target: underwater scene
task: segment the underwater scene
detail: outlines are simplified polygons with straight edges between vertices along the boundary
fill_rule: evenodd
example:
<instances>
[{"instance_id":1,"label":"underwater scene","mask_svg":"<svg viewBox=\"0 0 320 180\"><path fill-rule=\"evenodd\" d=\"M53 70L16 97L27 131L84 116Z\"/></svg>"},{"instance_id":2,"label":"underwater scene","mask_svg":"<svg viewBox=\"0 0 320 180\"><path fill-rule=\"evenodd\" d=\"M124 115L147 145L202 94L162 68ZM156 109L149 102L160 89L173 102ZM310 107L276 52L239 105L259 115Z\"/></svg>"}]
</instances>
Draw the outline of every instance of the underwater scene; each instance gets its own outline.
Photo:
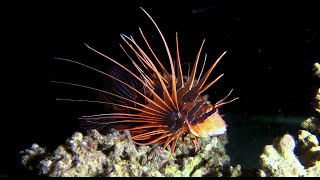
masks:
<instances>
[{"instance_id":1,"label":"underwater scene","mask_svg":"<svg viewBox=\"0 0 320 180\"><path fill-rule=\"evenodd\" d=\"M12 59L5 60L1 90L3 106L2 135L4 141L1 151L2 159L0 169L0 177L20 176L69 177L201 177L205 176L222 177L320 177L320 48L319 7L311 3L264 1L175 1L118 0L120 1L54 2L7 4L18 16L8 20L8 36L12 46Z\"/></svg>"}]
</instances>

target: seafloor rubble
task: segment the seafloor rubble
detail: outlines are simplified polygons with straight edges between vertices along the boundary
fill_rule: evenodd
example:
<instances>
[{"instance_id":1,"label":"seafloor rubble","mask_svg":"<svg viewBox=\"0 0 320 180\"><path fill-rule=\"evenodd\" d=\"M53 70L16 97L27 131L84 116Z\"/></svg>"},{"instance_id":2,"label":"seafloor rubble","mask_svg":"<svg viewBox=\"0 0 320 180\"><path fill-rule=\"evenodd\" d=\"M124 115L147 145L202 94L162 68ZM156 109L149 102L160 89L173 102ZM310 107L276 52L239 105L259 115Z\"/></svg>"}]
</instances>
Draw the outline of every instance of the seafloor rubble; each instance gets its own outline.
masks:
<instances>
[{"instance_id":1,"label":"seafloor rubble","mask_svg":"<svg viewBox=\"0 0 320 180\"><path fill-rule=\"evenodd\" d=\"M181 152L181 142L178 143L175 153L171 159L167 160L170 151L166 150L162 152L161 147L156 145L152 147L148 146L135 146L128 131L121 133L114 130L106 135L101 135L97 130L90 130L86 136L78 132L74 133L72 137L66 141L66 144L60 146L52 153L34 143L30 149L21 152L22 156L22 164L32 170L38 171L39 174L51 176L237 176L241 175L241 170L240 166L233 167L229 165L229 156L226 155L224 146L227 142L226 136L215 137L201 142L202 151L195 153L193 146L188 146L190 139L186 138L185 154Z\"/></svg>"}]
</instances>

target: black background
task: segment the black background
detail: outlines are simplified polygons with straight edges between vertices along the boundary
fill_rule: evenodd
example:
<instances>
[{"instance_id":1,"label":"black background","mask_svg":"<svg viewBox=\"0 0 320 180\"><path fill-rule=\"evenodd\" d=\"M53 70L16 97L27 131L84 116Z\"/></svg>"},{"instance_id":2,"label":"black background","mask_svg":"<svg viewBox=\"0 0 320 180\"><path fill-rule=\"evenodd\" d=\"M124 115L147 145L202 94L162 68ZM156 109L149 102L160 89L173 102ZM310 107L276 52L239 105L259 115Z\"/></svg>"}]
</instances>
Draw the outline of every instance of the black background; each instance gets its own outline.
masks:
<instances>
[{"instance_id":1,"label":"black background","mask_svg":"<svg viewBox=\"0 0 320 180\"><path fill-rule=\"evenodd\" d=\"M129 60L123 54L118 44L124 44L118 34L132 35L138 42L142 42L137 28L141 27L148 39L152 42L154 49L168 68L167 58L162 42L152 23L139 7L143 7L154 19L162 31L171 49L171 53L175 56L175 32L179 33L180 55L183 62L193 62L202 40L206 39L204 52L208 54L207 67L224 51L228 52L211 75L211 79L223 73L224 77L206 92L212 102L222 99L233 87L232 97L239 97L239 100L220 108L228 124L229 144L227 148L233 164L241 164L245 168L256 168L258 164L258 156L265 144L270 143L272 139L287 132L294 133L299 123L312 113L313 99L319 83L312 69L315 62L319 61L320 55L319 6L312 2L274 1L146 1L141 0L129 1L120 1L68 2L49 1L37 2L14 2L2 6L4 14L2 24L5 51L1 63L1 100L2 146L0 175L14 176L27 174L20 166L20 158L18 152L30 147L32 143L37 143L52 150L79 129L77 117L85 115L103 112L101 106L90 103L77 103L56 101L55 98L97 99L97 94L87 90L51 83L52 80L74 82L89 85L99 85L102 79L101 75L71 63L54 60L54 57L73 59L101 69L109 67L110 63L85 47L86 43L124 64L129 64ZM274 119L280 116L289 120L277 122L251 118L258 115Z\"/></svg>"}]
</instances>

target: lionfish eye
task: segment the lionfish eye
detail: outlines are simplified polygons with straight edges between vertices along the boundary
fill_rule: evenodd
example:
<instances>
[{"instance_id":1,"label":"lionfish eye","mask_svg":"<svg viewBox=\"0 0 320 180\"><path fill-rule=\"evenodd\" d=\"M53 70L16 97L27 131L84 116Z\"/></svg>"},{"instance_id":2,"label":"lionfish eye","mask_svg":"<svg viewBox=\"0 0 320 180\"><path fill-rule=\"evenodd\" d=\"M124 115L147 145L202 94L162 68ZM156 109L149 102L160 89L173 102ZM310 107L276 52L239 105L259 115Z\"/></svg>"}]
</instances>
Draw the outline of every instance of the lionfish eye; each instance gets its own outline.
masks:
<instances>
[{"instance_id":1,"label":"lionfish eye","mask_svg":"<svg viewBox=\"0 0 320 180\"><path fill-rule=\"evenodd\" d=\"M177 120L180 118L179 113L174 111L172 113L172 119L176 121Z\"/></svg>"}]
</instances>

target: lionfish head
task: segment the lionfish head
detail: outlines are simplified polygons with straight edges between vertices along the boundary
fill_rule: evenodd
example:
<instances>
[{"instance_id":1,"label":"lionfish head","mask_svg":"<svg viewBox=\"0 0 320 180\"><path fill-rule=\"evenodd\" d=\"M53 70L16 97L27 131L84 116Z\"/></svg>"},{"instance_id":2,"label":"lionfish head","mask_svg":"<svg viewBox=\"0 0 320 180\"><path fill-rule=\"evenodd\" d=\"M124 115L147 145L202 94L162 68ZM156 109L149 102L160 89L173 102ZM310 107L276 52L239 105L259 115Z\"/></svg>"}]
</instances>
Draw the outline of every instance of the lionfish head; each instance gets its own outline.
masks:
<instances>
[{"instance_id":1,"label":"lionfish head","mask_svg":"<svg viewBox=\"0 0 320 180\"><path fill-rule=\"evenodd\" d=\"M207 138L213 136L217 136L222 134L226 132L227 129L226 128L227 126L225 122L217 111L214 113L201 123L198 123L191 127L189 129L192 134L192 136L194 136L202 138Z\"/></svg>"}]
</instances>

